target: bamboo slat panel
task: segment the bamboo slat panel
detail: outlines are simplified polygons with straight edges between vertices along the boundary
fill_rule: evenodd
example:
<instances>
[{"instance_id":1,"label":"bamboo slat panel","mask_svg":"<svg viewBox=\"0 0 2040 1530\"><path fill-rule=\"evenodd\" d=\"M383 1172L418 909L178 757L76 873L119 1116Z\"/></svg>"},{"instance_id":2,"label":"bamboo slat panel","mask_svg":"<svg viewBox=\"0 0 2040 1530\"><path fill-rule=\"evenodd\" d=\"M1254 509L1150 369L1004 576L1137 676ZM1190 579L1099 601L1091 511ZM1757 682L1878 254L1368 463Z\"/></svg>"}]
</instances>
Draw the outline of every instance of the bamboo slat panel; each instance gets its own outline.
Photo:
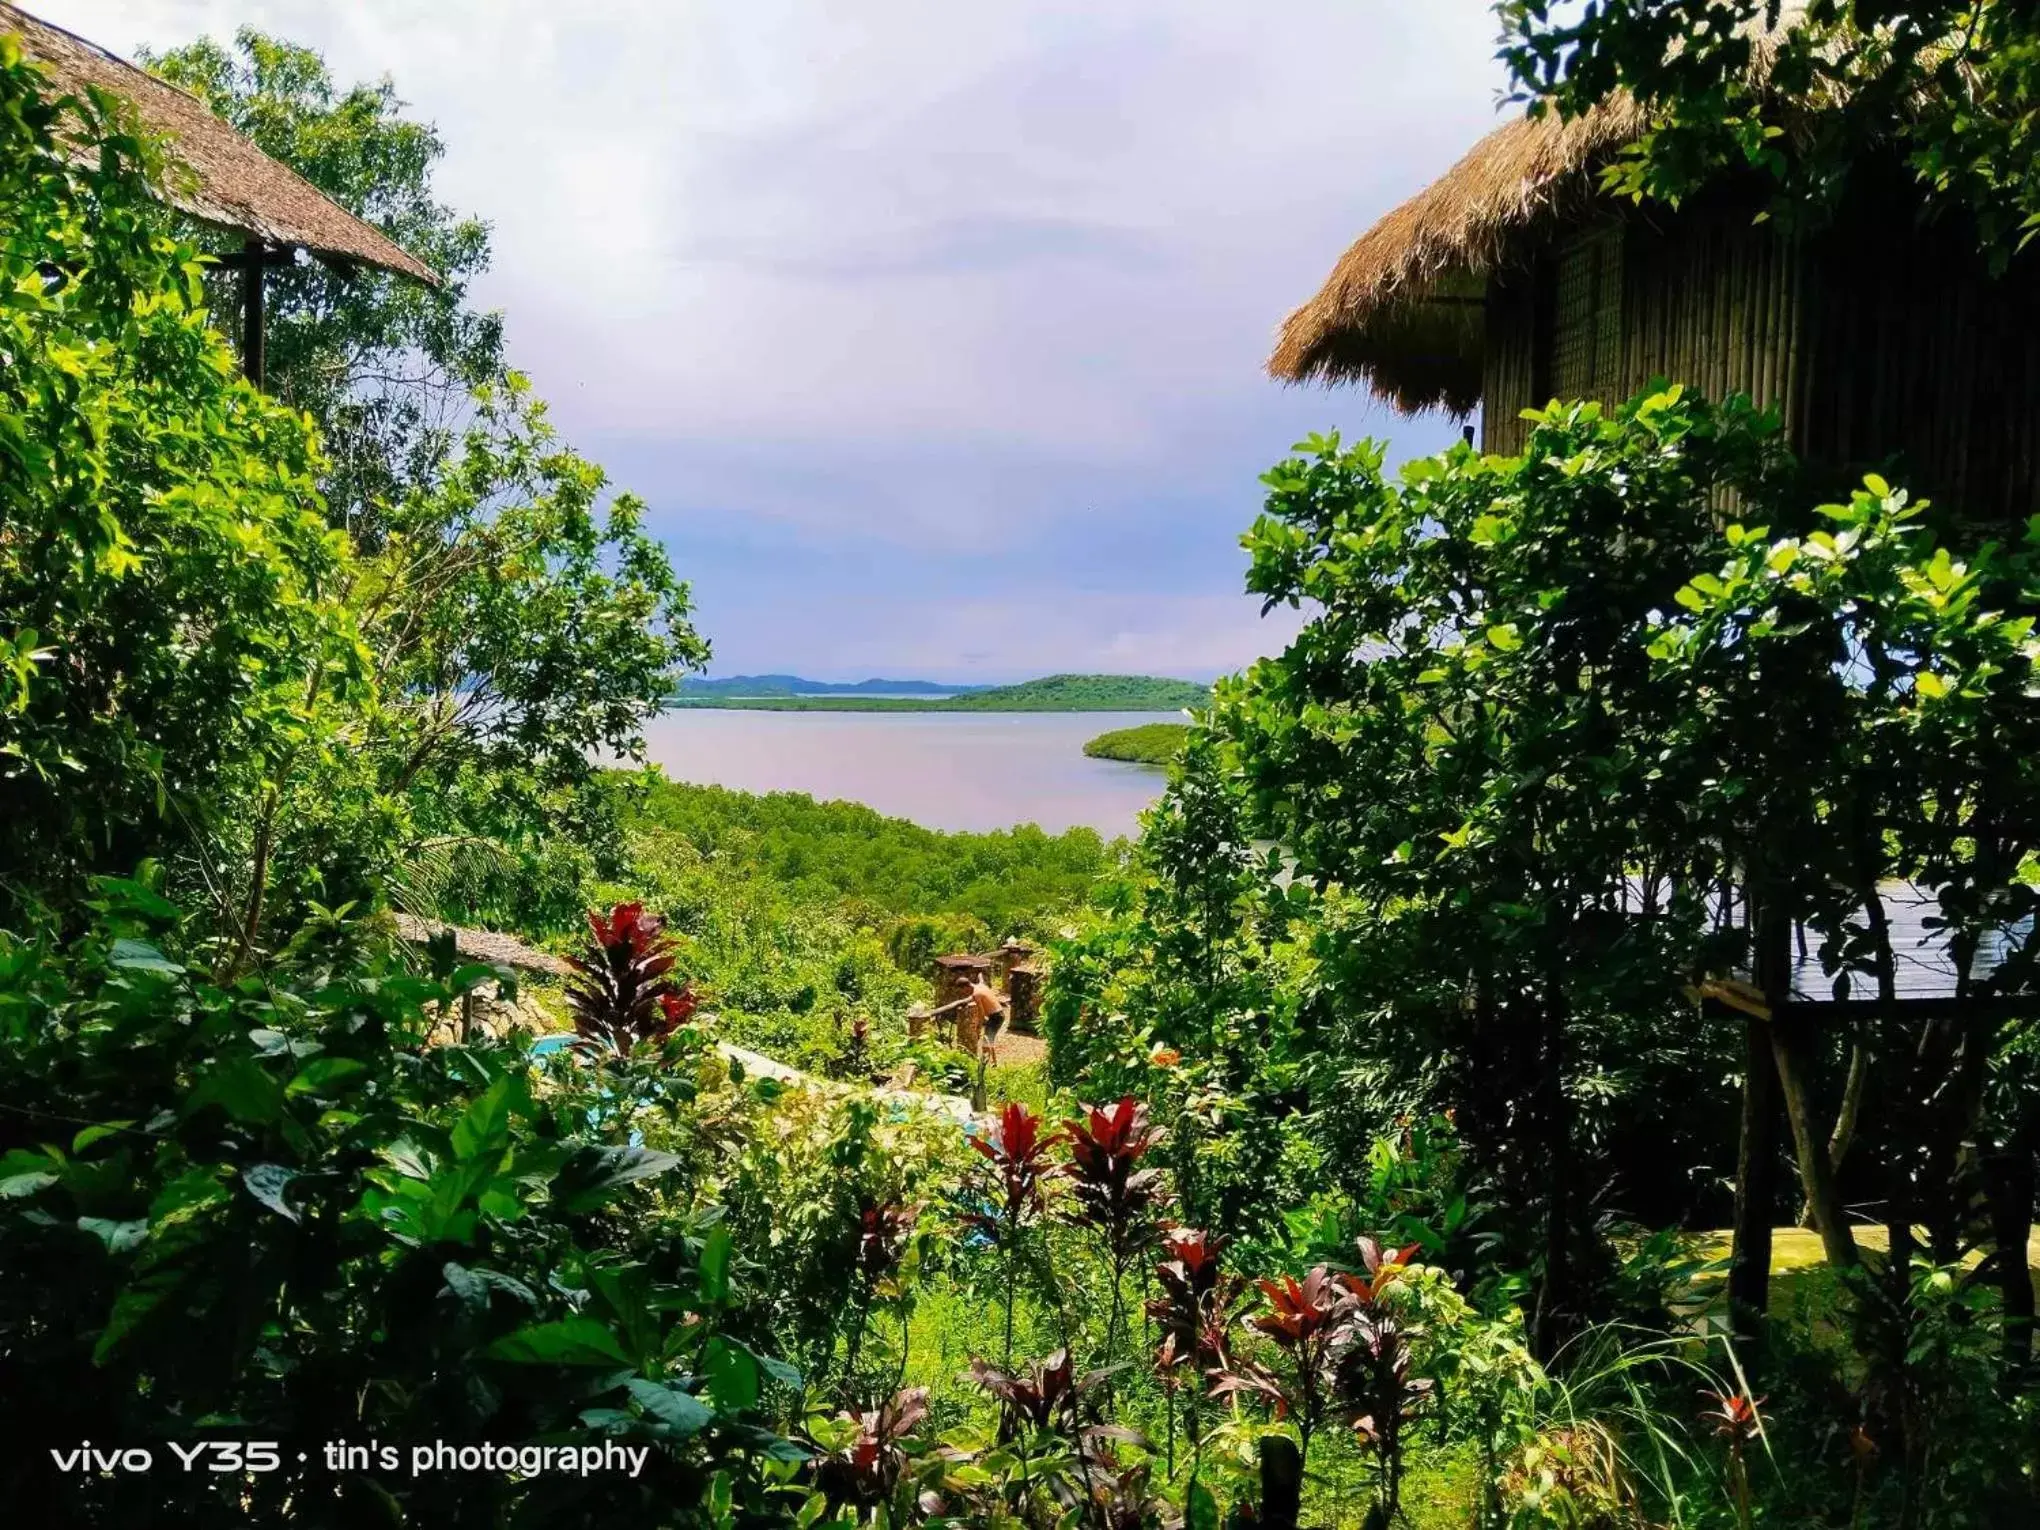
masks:
<instances>
[{"instance_id":1,"label":"bamboo slat panel","mask_svg":"<svg viewBox=\"0 0 2040 1530\"><path fill-rule=\"evenodd\" d=\"M1815 493L1841 493L1871 470L1931 497L1962 523L2007 530L2040 511L2040 249L2025 255L2002 279L1989 274L1962 230L1927 226L1892 212L1890 198L1866 197L1859 212L1818 237L1795 238L1732 204L1628 215L1618 236L1603 226L1570 230L1524 260L1539 280L1518 271L1490 283L1484 368L1484 441L1489 451L1518 452L1525 437L1519 414L1554 394L1615 404L1658 381L1681 382L1715 399L1737 392L1778 413L1789 441L1813 470Z\"/></svg>"}]
</instances>

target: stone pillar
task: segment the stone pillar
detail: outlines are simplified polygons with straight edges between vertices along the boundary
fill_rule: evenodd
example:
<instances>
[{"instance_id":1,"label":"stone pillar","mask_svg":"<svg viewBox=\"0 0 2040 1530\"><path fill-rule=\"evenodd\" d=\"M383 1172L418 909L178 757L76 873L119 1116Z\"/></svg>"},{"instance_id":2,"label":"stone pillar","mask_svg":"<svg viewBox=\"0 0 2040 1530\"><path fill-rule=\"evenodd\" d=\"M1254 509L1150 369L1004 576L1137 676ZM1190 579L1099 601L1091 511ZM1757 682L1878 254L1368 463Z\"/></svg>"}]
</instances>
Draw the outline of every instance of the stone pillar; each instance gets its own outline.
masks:
<instances>
[{"instance_id":1,"label":"stone pillar","mask_svg":"<svg viewBox=\"0 0 2040 1530\"><path fill-rule=\"evenodd\" d=\"M1038 963L1028 959L1009 968L1006 983L1006 994L1008 1009L1008 1025L1013 1032L1031 1036L1040 1034L1038 1020L1044 972Z\"/></svg>"},{"instance_id":2,"label":"stone pillar","mask_svg":"<svg viewBox=\"0 0 2040 1530\"><path fill-rule=\"evenodd\" d=\"M994 977L992 981L995 986L1003 986L1008 975L1014 967L1030 962L1035 953L1035 947L1010 936L992 955Z\"/></svg>"},{"instance_id":3,"label":"stone pillar","mask_svg":"<svg viewBox=\"0 0 2040 1530\"><path fill-rule=\"evenodd\" d=\"M988 980L992 964L987 957L966 953L939 956L935 963L935 1007L939 1008L966 996L975 982Z\"/></svg>"}]
</instances>

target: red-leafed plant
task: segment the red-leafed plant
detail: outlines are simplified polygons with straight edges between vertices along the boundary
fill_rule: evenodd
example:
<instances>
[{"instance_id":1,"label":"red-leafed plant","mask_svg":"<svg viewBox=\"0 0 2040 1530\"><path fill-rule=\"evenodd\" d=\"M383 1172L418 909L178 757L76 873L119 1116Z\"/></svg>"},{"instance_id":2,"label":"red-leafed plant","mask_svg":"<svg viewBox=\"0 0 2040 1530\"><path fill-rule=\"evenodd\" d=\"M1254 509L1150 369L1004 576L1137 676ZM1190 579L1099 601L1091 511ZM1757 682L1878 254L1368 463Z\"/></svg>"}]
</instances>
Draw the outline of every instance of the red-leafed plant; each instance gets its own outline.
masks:
<instances>
[{"instance_id":1,"label":"red-leafed plant","mask_svg":"<svg viewBox=\"0 0 2040 1530\"><path fill-rule=\"evenodd\" d=\"M1022 1102L1009 1102L989 1132L969 1137L970 1144L989 1166L983 1191L964 1219L987 1234L1001 1251L1004 1263L1004 1360L1011 1362L1018 1257L1024 1236L1046 1213L1048 1188L1064 1171L1053 1161L1051 1149L1062 1139L1059 1131L1043 1131L1043 1121Z\"/></svg>"},{"instance_id":2,"label":"red-leafed plant","mask_svg":"<svg viewBox=\"0 0 2040 1530\"><path fill-rule=\"evenodd\" d=\"M1223 1272L1220 1260L1224 1239L1199 1229L1175 1227L1161 1233L1162 1252L1167 1256L1154 1267L1161 1295L1145 1306L1161 1333L1154 1367L1170 1397L1168 1412L1168 1463L1174 1473L1175 1400L1187 1389L1188 1430L1194 1452L1201 1447L1197 1405L1207 1377L1226 1371L1230 1362L1230 1330L1242 1281Z\"/></svg>"},{"instance_id":3,"label":"red-leafed plant","mask_svg":"<svg viewBox=\"0 0 2040 1530\"><path fill-rule=\"evenodd\" d=\"M860 1209L856 1268L860 1276L874 1287L890 1277L898 1268L905 1254L908 1240L916 1224L920 1208L898 1200L868 1201Z\"/></svg>"},{"instance_id":4,"label":"red-leafed plant","mask_svg":"<svg viewBox=\"0 0 2040 1530\"><path fill-rule=\"evenodd\" d=\"M1060 1349L1020 1371L1008 1372L974 1359L969 1366L972 1379L1001 1405L1001 1439L1013 1439L1026 1430L1050 1431L1075 1442L1081 1422L1079 1408L1084 1397L1107 1379L1110 1370L1102 1369L1078 1375L1067 1349Z\"/></svg>"},{"instance_id":5,"label":"red-leafed plant","mask_svg":"<svg viewBox=\"0 0 2040 1530\"><path fill-rule=\"evenodd\" d=\"M692 1016L699 1002L690 984L676 984L671 975L675 963L674 946L657 916L646 913L641 903L616 904L607 916L589 911L590 939L581 956L566 959L573 973L566 986L565 1001L582 1042L617 1056L627 1056L642 1042L662 1042Z\"/></svg>"},{"instance_id":6,"label":"red-leafed plant","mask_svg":"<svg viewBox=\"0 0 2040 1530\"><path fill-rule=\"evenodd\" d=\"M814 1481L832 1505L852 1504L861 1509L890 1503L910 1458L911 1435L929 1413L926 1388L910 1388L899 1391L877 1407L854 1414L845 1412L830 1420L818 1420L808 1426L810 1437L818 1447Z\"/></svg>"},{"instance_id":7,"label":"red-leafed plant","mask_svg":"<svg viewBox=\"0 0 2040 1530\"><path fill-rule=\"evenodd\" d=\"M1730 1488L1737 1508L1739 1526L1747 1530L1752 1522L1752 1508L1747 1459L1747 1447L1762 1436L1761 1398L1752 1398L1746 1392L1728 1394L1708 1392L1702 1395L1710 1398L1715 1406L1704 1411L1703 1417L1712 1423L1715 1434L1726 1441L1729 1453L1728 1472Z\"/></svg>"},{"instance_id":8,"label":"red-leafed plant","mask_svg":"<svg viewBox=\"0 0 2040 1530\"><path fill-rule=\"evenodd\" d=\"M1160 1142L1161 1134L1150 1124L1147 1108L1128 1095L1111 1108L1088 1106L1067 1129L1070 1152L1069 1172L1079 1220L1096 1231L1103 1241L1111 1268L1111 1290L1105 1353L1108 1363L1117 1359L1116 1346L1124 1313L1123 1284L1126 1266L1155 1239L1157 1211L1163 1200L1160 1170L1139 1167L1142 1159Z\"/></svg>"},{"instance_id":9,"label":"red-leafed plant","mask_svg":"<svg viewBox=\"0 0 2040 1530\"><path fill-rule=\"evenodd\" d=\"M1414 1375L1410 1328L1386 1297L1404 1265L1418 1252L1417 1246L1385 1250L1376 1240L1363 1236L1357 1241L1363 1271L1339 1277L1348 1294L1345 1316L1333 1345L1337 1400L1351 1411L1356 1439L1373 1455L1386 1522L1394 1523L1398 1516L1407 1429L1434 1394L1434 1381Z\"/></svg>"},{"instance_id":10,"label":"red-leafed plant","mask_svg":"<svg viewBox=\"0 0 2040 1530\"><path fill-rule=\"evenodd\" d=\"M904 1258L920 1214L920 1207L895 1199L876 1200L865 1197L859 1207L851 1300L856 1311L849 1327L844 1380L847 1387L856 1387L858 1359L873 1309L889 1287Z\"/></svg>"},{"instance_id":11,"label":"red-leafed plant","mask_svg":"<svg viewBox=\"0 0 2040 1530\"><path fill-rule=\"evenodd\" d=\"M1346 1288L1326 1266L1313 1267L1301 1281L1289 1275L1256 1281L1265 1309L1248 1320L1250 1326L1272 1341L1284 1356L1286 1375L1255 1362L1234 1360L1212 1389L1215 1396L1242 1394L1258 1396L1270 1404L1277 1418L1293 1417L1298 1431L1300 1452L1307 1463L1310 1442L1334 1401L1336 1390L1336 1348L1350 1295Z\"/></svg>"},{"instance_id":12,"label":"red-leafed plant","mask_svg":"<svg viewBox=\"0 0 2040 1530\"><path fill-rule=\"evenodd\" d=\"M1107 1382L1113 1367L1077 1374L1066 1347L1021 1370L1003 1370L974 1359L970 1367L971 1378L1000 1404L999 1451L1017 1470L1017 1488L1020 1523L1119 1527L1152 1524L1136 1514L1149 1507L1144 1476L1118 1459L1114 1441L1139 1439L1135 1431L1100 1421L1089 1396ZM1040 1519L1038 1510L1053 1505L1053 1519ZM1016 1523L1002 1516L999 1523Z\"/></svg>"}]
</instances>

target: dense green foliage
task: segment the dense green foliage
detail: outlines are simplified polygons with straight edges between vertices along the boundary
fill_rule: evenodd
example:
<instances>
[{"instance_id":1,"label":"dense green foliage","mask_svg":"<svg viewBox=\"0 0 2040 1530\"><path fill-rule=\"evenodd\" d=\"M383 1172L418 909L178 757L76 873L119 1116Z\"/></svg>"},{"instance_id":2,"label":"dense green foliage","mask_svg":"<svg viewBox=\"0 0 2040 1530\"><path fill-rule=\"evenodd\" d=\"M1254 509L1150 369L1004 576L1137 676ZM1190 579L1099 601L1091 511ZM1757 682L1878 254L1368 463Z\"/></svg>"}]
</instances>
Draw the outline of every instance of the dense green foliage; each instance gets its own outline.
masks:
<instances>
[{"instance_id":1,"label":"dense green foliage","mask_svg":"<svg viewBox=\"0 0 2040 1530\"><path fill-rule=\"evenodd\" d=\"M363 692L369 660L341 598L349 572L346 540L328 529L316 488L319 447L303 418L249 390L205 322L197 253L167 237L147 195L147 148L122 128L114 101L71 103L98 155L75 159L56 138L60 112L7 39L0 57L1 347L8 359L0 389L0 817L9 825L0 854L0 911L77 892L92 869L126 869L166 841L202 844L297 746L316 690L353 700Z\"/></svg>"},{"instance_id":2,"label":"dense green foliage","mask_svg":"<svg viewBox=\"0 0 2040 1530\"><path fill-rule=\"evenodd\" d=\"M941 832L880 815L867 807L783 792L763 796L671 782L643 785L618 777L611 784L631 800L623 810L631 868L608 894L644 897L683 939L685 969L698 979L728 1038L802 1066L837 1072L847 1066L854 1024L861 1018L870 1026L861 1067L887 1073L908 1055L905 1010L926 997L933 958L951 951L987 949L1008 937L1043 940L1076 916L1100 876L1119 867L1125 851L1083 828L1051 836L1031 826L987 834ZM947 1064L932 1053L922 1063Z\"/></svg>"},{"instance_id":3,"label":"dense green foliage","mask_svg":"<svg viewBox=\"0 0 2040 1530\"><path fill-rule=\"evenodd\" d=\"M1082 826L1052 836L1031 825L985 833L939 831L888 817L855 802L820 802L799 793L746 794L712 786L662 781L648 788L628 811L632 829L668 836L704 859L774 883L798 901L847 904L885 915L961 915L977 920L994 935L1039 936L1057 916L1081 906L1098 876L1119 863L1120 850Z\"/></svg>"},{"instance_id":4,"label":"dense green foliage","mask_svg":"<svg viewBox=\"0 0 2040 1530\"><path fill-rule=\"evenodd\" d=\"M635 755L642 721L658 708L676 670L704 660L707 650L688 624L688 594L643 526L644 507L560 441L524 379L503 367L501 318L466 308L465 286L487 267L487 229L435 200L430 174L443 149L432 130L404 118L390 83L339 90L316 54L245 28L231 51L205 40L150 61L348 209L380 227L445 275L437 289L378 272L337 273L314 262L270 274L267 387L312 417L329 451L315 469L328 524L345 529L353 556L330 584L359 630L367 682L344 696L327 679L300 679L301 730L266 772L256 805L233 823L203 884L255 947L270 911L385 896L416 912L558 922L574 917L586 878L618 866L591 755ZM213 282L226 314L237 314L238 276Z\"/></svg>"},{"instance_id":5,"label":"dense green foliage","mask_svg":"<svg viewBox=\"0 0 2040 1530\"><path fill-rule=\"evenodd\" d=\"M1086 742L1083 751L1089 757L1156 766L1167 766L1180 754L1189 732L1189 725L1176 723L1155 723L1109 731Z\"/></svg>"},{"instance_id":6,"label":"dense green foliage","mask_svg":"<svg viewBox=\"0 0 2040 1530\"><path fill-rule=\"evenodd\" d=\"M1541 0L1498 0L1504 30L1502 54L1523 94L1571 116L1624 91L1651 112L1650 130L1604 170L1605 184L1625 195L1679 201L1733 169L1754 169L1776 188L1771 211L1802 226L1819 220L1853 187L1878 186L1882 166L1901 162L1932 214L1957 219L2002 266L2040 229L2040 144L2031 105L2040 86L2040 13L2026 0L1812 0L1782 8L1778 0L1610 0L1581 9Z\"/></svg>"},{"instance_id":7,"label":"dense green foliage","mask_svg":"<svg viewBox=\"0 0 2040 1530\"><path fill-rule=\"evenodd\" d=\"M187 949L173 910L143 882L102 884L100 927L64 947L0 936L0 1061L10 1081L0 1151L0 1422L11 1443L0 1465L0 1503L36 1505L39 1525L354 1525L391 1516L472 1525L715 1524L718 1496L763 1508L799 1453L777 1432L803 1380L781 1357L814 1352L816 1315L848 1290L859 1205L912 1192L955 1139L817 1101L788 1110L732 1080L694 1030L598 1070L564 1056L538 1069L513 1045L421 1046L436 1017L491 973L479 967L419 978L375 955L372 932L332 922L309 932L263 982L209 983L206 952ZM566 1474L412 1469L413 1447L540 1442L639 1447L644 1466ZM177 1473L169 1446L207 1440L269 1440L288 1447L272 1470ZM156 1452L154 1473L57 1472L49 1455L91 1441ZM757 1184L765 1177L810 1197L807 1211L761 1218ZM394 1445L395 1457L334 1466L323 1443Z\"/></svg>"},{"instance_id":8,"label":"dense green foliage","mask_svg":"<svg viewBox=\"0 0 2040 1530\"><path fill-rule=\"evenodd\" d=\"M1064 674L968 693L945 704L950 709L972 711L1178 711L1208 704L1209 688L1191 682L1150 676L1091 675Z\"/></svg>"},{"instance_id":9,"label":"dense green foliage","mask_svg":"<svg viewBox=\"0 0 2040 1530\"><path fill-rule=\"evenodd\" d=\"M1774 1424L1770 1447L1805 1463L1770 1495L1785 1514L1847 1519L1852 1495L1905 1523L1990 1523L2032 1512L2026 1458L1996 1451L2028 1410L2031 1183L2005 1167L2030 1152L2035 824L2040 822L2032 603L2040 591L2032 550L1938 546L1905 494L1873 480L1845 506L1803 506L1770 422L1736 401L1714 409L1672 388L1608 414L1589 404L1540 412L1522 458L1482 458L1464 447L1386 478L1379 447L1316 439L1268 475L1269 511L1249 535L1254 590L1316 611L1286 652L1225 683L1140 843L1139 874L1098 929L1061 949L1050 1018L1057 1069L1089 1086L1136 1088L1186 1123L1174 1149L1188 1207L1211 1226L1266 1237L1320 1186L1348 1198L1364 1189L1364 1141L1400 1115L1448 1114L1466 1147L1471 1192L1525 1282L1535 1350L1554 1359L1575 1333L1628 1312L1639 1291L1609 1219L1706 1226L1736 1217L1733 1316L1785 1418L1846 1403L1888 1469L1871 1478L1815 1468L1814 1441ZM1853 1371L1806 1369L1804 1329L1764 1330L1771 1231L1805 1199L1842 1280ZM1891 903L1909 883L1957 955L1940 1003L1897 1004ZM1836 992L1882 996L1842 1024L1787 1010L1794 929ZM1737 972L1754 977L1775 1023L1692 1003L1691 984ZM1843 1209L1881 1203L1896 1258L1867 1279ZM1978 1241L1993 1249L2001 1302L1948 1272ZM1709 1168L1740 1162L1733 1208ZM1780 1184L1787 1124L1798 1193ZM1993 1346L2007 1401L1987 1385Z\"/></svg>"},{"instance_id":10,"label":"dense green foliage","mask_svg":"<svg viewBox=\"0 0 2040 1530\"><path fill-rule=\"evenodd\" d=\"M941 699L847 695L740 696L733 694L699 694L684 686L671 701L674 706L720 707L756 710L822 711L1001 712L1180 711L1202 707L1210 702L1209 690L1192 682L1148 676L1057 675L1006 686L967 690Z\"/></svg>"}]
</instances>

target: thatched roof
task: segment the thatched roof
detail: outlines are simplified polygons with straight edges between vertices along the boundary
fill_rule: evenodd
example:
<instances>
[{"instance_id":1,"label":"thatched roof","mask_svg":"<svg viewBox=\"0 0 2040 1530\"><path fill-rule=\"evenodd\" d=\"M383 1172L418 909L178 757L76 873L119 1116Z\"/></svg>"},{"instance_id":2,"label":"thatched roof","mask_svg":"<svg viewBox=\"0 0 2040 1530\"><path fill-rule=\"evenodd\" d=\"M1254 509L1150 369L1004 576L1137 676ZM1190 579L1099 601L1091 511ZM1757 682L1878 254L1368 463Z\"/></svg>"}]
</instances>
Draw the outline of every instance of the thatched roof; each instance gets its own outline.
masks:
<instances>
[{"instance_id":1,"label":"thatched roof","mask_svg":"<svg viewBox=\"0 0 2040 1530\"><path fill-rule=\"evenodd\" d=\"M1553 113L1515 118L1488 134L1440 179L1383 217L1347 250L1317 294L1287 317L1267 369L1284 381L1363 381L1380 398L1406 413L1439 406L1464 417L1478 404L1481 388L1482 308L1487 279L1531 226L1592 197L1595 168L1643 133L1647 114L1630 96L1619 94L1570 122ZM1767 77L1783 39L1803 23L1806 0L1783 0L1776 15L1750 23L1752 79Z\"/></svg>"},{"instance_id":2,"label":"thatched roof","mask_svg":"<svg viewBox=\"0 0 2040 1530\"><path fill-rule=\"evenodd\" d=\"M1286 319L1267 369L1283 381L1365 381L1377 396L1406 412L1441 406L1463 416L1479 401L1482 296L1486 279L1521 232L1592 181L1588 171L1611 150L1632 140L1642 128L1642 112L1625 97L1567 123L1554 115L1518 118L1489 133L1443 177L1386 215L1347 249L1318 293Z\"/></svg>"},{"instance_id":3,"label":"thatched roof","mask_svg":"<svg viewBox=\"0 0 2040 1530\"><path fill-rule=\"evenodd\" d=\"M356 217L218 118L199 99L131 65L91 43L5 3L0 3L0 32L18 35L24 56L44 67L59 92L82 96L90 85L130 101L144 127L168 140L169 151L178 162L161 191L164 199L183 213L207 223L239 231L278 246L300 246L326 259L365 264L437 286L439 275L371 225Z\"/></svg>"}]
</instances>

